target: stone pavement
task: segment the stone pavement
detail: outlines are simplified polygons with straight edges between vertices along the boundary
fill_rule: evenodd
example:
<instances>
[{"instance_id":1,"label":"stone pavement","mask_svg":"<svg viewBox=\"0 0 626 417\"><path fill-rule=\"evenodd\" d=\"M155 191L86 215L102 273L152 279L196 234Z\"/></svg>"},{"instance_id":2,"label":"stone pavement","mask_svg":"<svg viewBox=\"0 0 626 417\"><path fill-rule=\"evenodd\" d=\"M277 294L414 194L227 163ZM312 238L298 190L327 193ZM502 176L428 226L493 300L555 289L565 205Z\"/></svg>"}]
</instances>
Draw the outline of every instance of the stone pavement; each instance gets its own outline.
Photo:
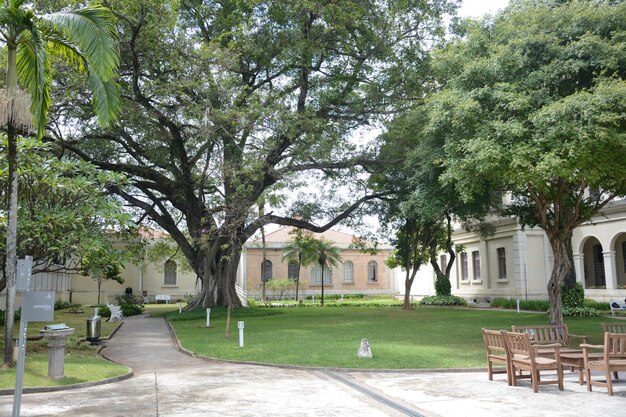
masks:
<instances>
[{"instance_id":1,"label":"stone pavement","mask_svg":"<svg viewBox=\"0 0 626 417\"><path fill-rule=\"evenodd\" d=\"M592 394L578 384L576 373L566 372L565 392L559 392L555 385L542 386L538 394L533 393L528 380L524 380L519 387L508 387L504 375L495 375L496 381L488 382L486 372L435 372L431 371L409 372L343 372L319 369L296 369L228 363L204 360L183 354L177 349L164 320L139 317L124 318L124 324L102 352L107 357L134 369L134 376L126 380L104 385L47 393L25 394L22 401L22 416L178 417L187 416L349 416L498 417L502 416L531 417L547 416L554 417L609 415L623 415L626 395L626 382L615 383L615 397L607 396L606 389L596 388ZM11 416L13 396L1 396L0 401L0 416Z\"/></svg>"}]
</instances>

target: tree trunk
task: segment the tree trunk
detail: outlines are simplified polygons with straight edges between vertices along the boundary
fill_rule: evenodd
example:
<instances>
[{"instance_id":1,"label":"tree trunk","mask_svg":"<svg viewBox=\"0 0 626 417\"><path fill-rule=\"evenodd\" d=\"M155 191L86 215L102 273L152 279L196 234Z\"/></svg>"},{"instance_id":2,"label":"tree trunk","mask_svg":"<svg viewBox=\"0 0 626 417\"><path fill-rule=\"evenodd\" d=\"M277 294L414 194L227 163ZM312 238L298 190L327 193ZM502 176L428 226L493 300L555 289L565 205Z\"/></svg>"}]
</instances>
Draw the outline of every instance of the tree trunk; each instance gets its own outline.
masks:
<instances>
[{"instance_id":1,"label":"tree trunk","mask_svg":"<svg viewBox=\"0 0 626 417\"><path fill-rule=\"evenodd\" d=\"M194 267L195 271L202 283L202 288L199 294L186 308L186 310L192 310L198 308L208 308L220 306L230 306L236 308L243 307L236 290L237 271L241 254L241 245L236 246L232 244L225 250L219 249L213 251L210 249L202 249L202 253L199 256L199 262ZM221 242L213 242L209 245L220 245Z\"/></svg>"},{"instance_id":2,"label":"tree trunk","mask_svg":"<svg viewBox=\"0 0 626 417\"><path fill-rule=\"evenodd\" d=\"M324 306L324 269L324 264L320 264L321 266L321 306Z\"/></svg>"},{"instance_id":3,"label":"tree trunk","mask_svg":"<svg viewBox=\"0 0 626 417\"><path fill-rule=\"evenodd\" d=\"M405 284L405 290L403 308L405 310L410 310L412 307L410 298L410 294L413 282L419 267L417 268L413 268L410 272L408 267L406 269Z\"/></svg>"},{"instance_id":4,"label":"tree trunk","mask_svg":"<svg viewBox=\"0 0 626 417\"><path fill-rule=\"evenodd\" d=\"M15 301L16 289L15 285L17 269L17 219L18 197L18 174L17 133L11 115L9 115L7 128L8 150L8 195L6 243L6 263L5 267L6 279L5 341L4 356L4 365L13 366L13 332L15 316ZM7 78L7 84L8 100L17 92L17 78L16 45L11 43L8 47Z\"/></svg>"},{"instance_id":5,"label":"tree trunk","mask_svg":"<svg viewBox=\"0 0 626 417\"><path fill-rule=\"evenodd\" d=\"M547 286L550 305L550 324L563 324L563 318L561 298L561 285L565 280L568 275L572 272L573 266L567 253L567 247L566 240L559 239L556 234L547 233L553 251L554 261L554 265L551 276Z\"/></svg>"},{"instance_id":6,"label":"tree trunk","mask_svg":"<svg viewBox=\"0 0 626 417\"><path fill-rule=\"evenodd\" d=\"M5 329L4 364L7 366L13 366L13 332L15 316L15 303L16 289L15 284L17 268L17 222L18 178L17 167L18 163L17 148L17 136L15 128L9 123L7 135L8 135L8 205L7 209L8 213L6 239L6 263L5 267L6 279L6 299L5 322Z\"/></svg>"},{"instance_id":7,"label":"tree trunk","mask_svg":"<svg viewBox=\"0 0 626 417\"><path fill-rule=\"evenodd\" d=\"M564 280L566 290L572 290L576 285L577 278L575 268L573 267L574 263L572 243L572 234L574 234L570 232L565 242L567 254L569 261L572 266L569 272Z\"/></svg>"}]
</instances>

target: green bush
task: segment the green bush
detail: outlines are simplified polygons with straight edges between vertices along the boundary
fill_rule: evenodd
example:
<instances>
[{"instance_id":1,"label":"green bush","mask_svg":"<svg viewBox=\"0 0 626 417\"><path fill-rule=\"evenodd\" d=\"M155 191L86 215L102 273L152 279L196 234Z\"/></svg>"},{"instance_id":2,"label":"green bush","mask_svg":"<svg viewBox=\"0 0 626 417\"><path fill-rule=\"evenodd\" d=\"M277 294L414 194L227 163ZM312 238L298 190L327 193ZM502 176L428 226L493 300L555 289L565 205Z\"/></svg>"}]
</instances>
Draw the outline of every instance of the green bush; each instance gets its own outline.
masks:
<instances>
[{"instance_id":1,"label":"green bush","mask_svg":"<svg viewBox=\"0 0 626 417\"><path fill-rule=\"evenodd\" d=\"M142 305L138 304L121 304L120 306L122 310L122 314L126 317L142 314L144 312L144 308ZM110 311L109 314L110 316Z\"/></svg>"},{"instance_id":2,"label":"green bush","mask_svg":"<svg viewBox=\"0 0 626 417\"><path fill-rule=\"evenodd\" d=\"M138 305L142 304L142 300L138 297L132 295L126 294L117 294L114 296L115 304L122 306L125 305Z\"/></svg>"},{"instance_id":3,"label":"green bush","mask_svg":"<svg viewBox=\"0 0 626 417\"><path fill-rule=\"evenodd\" d=\"M538 311L545 312L549 310L550 306L549 301L541 300L520 300L520 309L528 311ZM517 309L517 300L508 298L496 298L491 301L491 307L495 308L512 309Z\"/></svg>"},{"instance_id":4,"label":"green bush","mask_svg":"<svg viewBox=\"0 0 626 417\"><path fill-rule=\"evenodd\" d=\"M575 309L584 308L584 289L581 283L577 282L573 288L568 290L566 289L565 284L562 284L561 289L561 293L562 305L564 309Z\"/></svg>"},{"instance_id":5,"label":"green bush","mask_svg":"<svg viewBox=\"0 0 626 417\"><path fill-rule=\"evenodd\" d=\"M62 310L68 308L73 305L70 302L61 300L59 300L55 302L54 306L54 310Z\"/></svg>"},{"instance_id":6,"label":"green bush","mask_svg":"<svg viewBox=\"0 0 626 417\"><path fill-rule=\"evenodd\" d=\"M600 302L593 300L589 299L585 299L584 302L584 307L595 309L601 311L610 311L610 303L606 302Z\"/></svg>"},{"instance_id":7,"label":"green bush","mask_svg":"<svg viewBox=\"0 0 626 417\"><path fill-rule=\"evenodd\" d=\"M585 307L563 307L563 316L570 317L596 317L599 315L597 310L593 308Z\"/></svg>"},{"instance_id":8,"label":"green bush","mask_svg":"<svg viewBox=\"0 0 626 417\"><path fill-rule=\"evenodd\" d=\"M456 296L451 295L449 296L442 296L436 295L434 296L428 296L423 298L420 302L421 305L428 305L451 306L464 306L468 304L463 298Z\"/></svg>"},{"instance_id":9,"label":"green bush","mask_svg":"<svg viewBox=\"0 0 626 417\"><path fill-rule=\"evenodd\" d=\"M438 273L435 282L435 291L437 296L451 296L451 285L449 277Z\"/></svg>"},{"instance_id":10,"label":"green bush","mask_svg":"<svg viewBox=\"0 0 626 417\"><path fill-rule=\"evenodd\" d=\"M193 300L195 297L194 295L189 293L185 293L182 298L182 301L187 304L190 304Z\"/></svg>"},{"instance_id":11,"label":"green bush","mask_svg":"<svg viewBox=\"0 0 626 417\"><path fill-rule=\"evenodd\" d=\"M98 312L99 316L106 317L110 317L111 313L110 314L110 310L107 306L100 305L98 306L94 306L99 308Z\"/></svg>"}]
</instances>

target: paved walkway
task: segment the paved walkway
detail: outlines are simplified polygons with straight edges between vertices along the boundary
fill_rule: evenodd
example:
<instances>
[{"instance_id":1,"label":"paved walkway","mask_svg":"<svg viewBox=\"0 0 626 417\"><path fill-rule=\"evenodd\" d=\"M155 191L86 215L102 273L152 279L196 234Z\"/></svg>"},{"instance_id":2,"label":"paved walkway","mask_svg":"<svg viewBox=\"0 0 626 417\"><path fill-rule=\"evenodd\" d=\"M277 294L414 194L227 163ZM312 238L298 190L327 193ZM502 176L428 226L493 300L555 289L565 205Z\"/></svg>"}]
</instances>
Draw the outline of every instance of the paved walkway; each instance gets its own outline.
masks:
<instances>
[{"instance_id":1,"label":"paved walkway","mask_svg":"<svg viewBox=\"0 0 626 417\"><path fill-rule=\"evenodd\" d=\"M508 387L504 375L497 375L494 382L487 381L486 372L352 372L342 373L320 370L298 370L207 361L188 356L178 351L163 319L126 318L124 324L103 352L108 358L132 367L135 375L127 380L99 386L49 393L25 394L22 401L22 416L174 417L217 416L350 416L496 417L507 416L526 417L555 417L605 415L610 416L623 414L626 395L626 382L615 384L615 397L608 397L605 389L597 388L592 394L578 384L576 374L566 372L565 392L559 392L555 385L542 386L538 394L533 393L526 379L517 387ZM11 416L13 396L1 396L0 401L0 416Z\"/></svg>"}]
</instances>

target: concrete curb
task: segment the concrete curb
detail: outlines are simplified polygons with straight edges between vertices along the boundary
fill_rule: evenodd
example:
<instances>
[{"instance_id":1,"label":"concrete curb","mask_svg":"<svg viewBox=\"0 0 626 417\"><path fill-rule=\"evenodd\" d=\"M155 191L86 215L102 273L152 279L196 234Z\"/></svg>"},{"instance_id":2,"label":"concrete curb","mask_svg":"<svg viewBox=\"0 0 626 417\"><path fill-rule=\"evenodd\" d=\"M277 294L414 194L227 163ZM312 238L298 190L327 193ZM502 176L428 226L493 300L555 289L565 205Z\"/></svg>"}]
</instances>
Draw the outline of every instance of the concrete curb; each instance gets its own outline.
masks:
<instances>
[{"instance_id":1,"label":"concrete curb","mask_svg":"<svg viewBox=\"0 0 626 417\"><path fill-rule=\"evenodd\" d=\"M165 320L169 329L171 337L179 351L191 357L203 360L208 362L229 363L235 364L278 368L279 369L288 369L310 371L324 371L344 373L410 373L414 374L427 373L461 373L486 372L488 368L427 368L421 369L413 368L391 369L363 368L346 368L324 367L317 367L297 365L276 364L256 362L240 361L216 358L195 354L195 353L182 347L178 339L174 330L169 321Z\"/></svg>"},{"instance_id":2,"label":"concrete curb","mask_svg":"<svg viewBox=\"0 0 626 417\"><path fill-rule=\"evenodd\" d=\"M107 347L105 345L101 345L97 350L97 355L110 362L126 367L128 371L126 374L101 380L60 386L42 387L31 387L23 388L22 392L26 394L31 393L40 393L51 392L91 387L101 385L122 381L131 378L134 374L133 369L125 365L112 360L102 354L103 349ZM0 389L0 396L9 395L14 395L14 389ZM121 327L123 324L123 320L111 333L105 340L110 340Z\"/></svg>"}]
</instances>

